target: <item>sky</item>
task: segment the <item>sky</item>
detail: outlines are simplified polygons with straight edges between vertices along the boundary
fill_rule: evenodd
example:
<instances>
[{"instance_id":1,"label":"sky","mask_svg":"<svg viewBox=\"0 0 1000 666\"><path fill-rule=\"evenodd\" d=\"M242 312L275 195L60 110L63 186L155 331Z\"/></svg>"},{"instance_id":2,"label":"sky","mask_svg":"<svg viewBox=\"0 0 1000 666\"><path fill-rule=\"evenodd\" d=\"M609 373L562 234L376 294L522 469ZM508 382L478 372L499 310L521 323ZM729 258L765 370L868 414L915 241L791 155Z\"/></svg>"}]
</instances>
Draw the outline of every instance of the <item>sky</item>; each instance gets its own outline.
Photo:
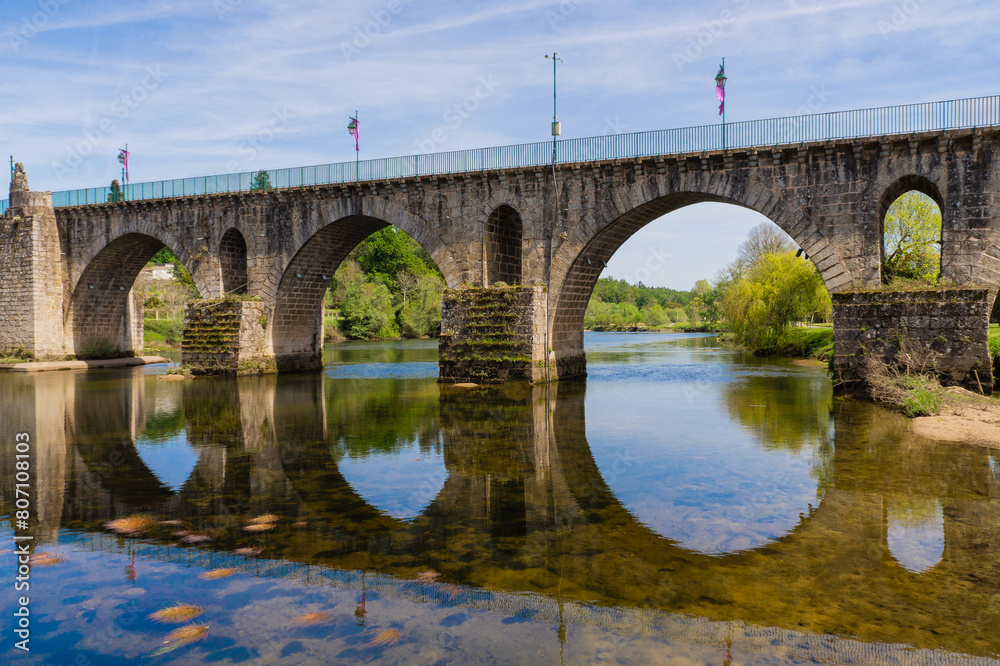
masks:
<instances>
[{"instance_id":1,"label":"sky","mask_svg":"<svg viewBox=\"0 0 1000 666\"><path fill-rule=\"evenodd\" d=\"M714 79L721 57L726 57L727 122L997 94L1000 77L999 0L726 0L673 2L565 0L450 1L444 0L189 0L112 2L108 0L0 0L0 152L24 163L32 190L54 191L106 185L119 175L118 149L129 144L132 182L352 161L355 145L346 128L349 116L360 114L362 159L549 140L552 111L552 62L543 56L558 51L558 113L564 139L718 123ZM614 255L603 275L686 290L698 279L710 279L733 258L747 231L765 217L727 204L699 204L669 214L642 229Z\"/></svg>"}]
</instances>

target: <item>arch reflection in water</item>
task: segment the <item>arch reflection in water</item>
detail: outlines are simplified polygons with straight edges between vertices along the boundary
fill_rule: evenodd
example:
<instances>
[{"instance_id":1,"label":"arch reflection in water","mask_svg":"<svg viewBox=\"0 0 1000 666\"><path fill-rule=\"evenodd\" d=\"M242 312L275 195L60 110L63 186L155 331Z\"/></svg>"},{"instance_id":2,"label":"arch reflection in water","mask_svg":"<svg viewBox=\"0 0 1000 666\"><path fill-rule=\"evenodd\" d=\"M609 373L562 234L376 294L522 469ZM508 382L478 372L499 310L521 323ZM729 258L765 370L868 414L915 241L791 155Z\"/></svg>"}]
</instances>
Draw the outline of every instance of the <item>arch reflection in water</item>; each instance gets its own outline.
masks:
<instances>
[{"instance_id":1,"label":"arch reflection in water","mask_svg":"<svg viewBox=\"0 0 1000 666\"><path fill-rule=\"evenodd\" d=\"M174 492L178 492L190 478L198 463L199 453L188 442L180 391L175 387L166 386L161 383L149 385L146 397L147 413L144 431L138 434L135 440L135 447L139 457L156 477Z\"/></svg>"},{"instance_id":2,"label":"arch reflection in water","mask_svg":"<svg viewBox=\"0 0 1000 666\"><path fill-rule=\"evenodd\" d=\"M937 499L917 499L890 497L887 502L887 545L893 557L906 569L915 573L921 573L931 568L940 562L944 553L945 541L943 508Z\"/></svg>"},{"instance_id":3,"label":"arch reflection in water","mask_svg":"<svg viewBox=\"0 0 1000 666\"><path fill-rule=\"evenodd\" d=\"M378 380L343 379L326 395L327 408L333 419L330 455L345 480L368 504L395 519L411 521L421 515L439 494L447 478L438 415L438 390L433 383L386 378Z\"/></svg>"},{"instance_id":4,"label":"arch reflection in water","mask_svg":"<svg viewBox=\"0 0 1000 666\"><path fill-rule=\"evenodd\" d=\"M588 341L588 359L587 440L611 490L638 520L659 534L694 552L717 555L758 548L793 530L822 501L832 454L831 388L826 377L791 367L784 372L747 366L747 355L714 347L714 337L701 335L666 337L656 343L627 336L599 336ZM624 359L631 353L641 353L643 376L625 384L618 379ZM728 410L731 420L719 419L720 403ZM704 356L711 355L715 364L706 367Z\"/></svg>"},{"instance_id":5,"label":"arch reflection in water","mask_svg":"<svg viewBox=\"0 0 1000 666\"><path fill-rule=\"evenodd\" d=\"M38 511L56 521L49 538L89 545L56 546L79 564L85 557L70 548L143 549L141 557L180 563L168 585L184 584L192 603L212 605L212 613L242 621L249 611L232 607L232 598L279 624L289 611L270 607L289 590L280 582L257 580L260 598L250 599L239 578L206 592L197 578L198 569L233 561L238 548L264 549L241 576L293 577L309 569L302 598L324 593L325 581L360 594L359 579L379 579L382 608L412 599L418 617L512 617L536 630L565 617L568 654L582 627L616 627L621 636L650 625L663 635L692 642L692 617L702 637L733 636L735 653L804 657L831 650L830 663L843 656L871 662L891 644L988 656L1000 653L1000 639L981 629L996 616L999 493L990 452L924 443L908 435L889 414L861 404L834 403L832 454L817 468L823 498L793 529L756 547L729 554L703 555L649 529L614 492L615 461L601 464L588 444L589 410L605 397L617 400L610 371L594 381L540 388L465 392L438 388L432 380L389 380L366 398L363 385L314 375L171 384L134 372L123 377L0 378L5 404L3 425L13 430L12 417L36 428L64 409L65 432L49 427L39 439L39 478L66 480L40 488ZM408 522L396 519L364 499L371 486L352 487L339 467L346 458L337 443L357 438L367 427L370 444L439 441L448 477L433 500ZM763 368L748 359L699 370L718 350L691 346L672 351L672 370L651 361L638 388L648 392L657 372L668 385L686 374L696 378L690 404L682 390L674 410L699 412L698 401L714 403L743 435L784 432L754 420L753 404L779 410L781 395L752 390L754 376L794 377L787 368ZM200 461L180 492L174 492L134 453L136 440L158 420L170 421L161 392L172 395L184 411L183 428ZM892 498L901 507L942 507L944 548L939 562L919 576L905 569L890 537ZM142 540L124 540L105 531L106 520L137 512L184 521L185 529L208 533L213 540L178 549L177 527L153 526ZM822 418L805 419L804 432L756 443L785 463L830 429ZM78 581L48 579L53 601L39 601L41 613L56 613L59 599L75 597L104 574L75 563ZM250 533L242 528L264 512L281 517L268 532ZM252 642L261 630L240 634L224 622L212 625L227 641ZM424 629L416 618L405 624L420 643L434 641L439 624ZM153 603L165 599L165 583L148 574L142 581ZM638 400L622 408L617 418L623 428L644 409ZM828 641L830 633L858 638L848 655ZM420 584L416 576L431 569L450 587ZM61 635L75 636L87 628L73 615ZM350 637L338 628L323 637L340 646ZM707 379L726 375L734 386L723 391ZM775 638L805 649L768 647ZM788 414L809 410L791 401Z\"/></svg>"}]
</instances>

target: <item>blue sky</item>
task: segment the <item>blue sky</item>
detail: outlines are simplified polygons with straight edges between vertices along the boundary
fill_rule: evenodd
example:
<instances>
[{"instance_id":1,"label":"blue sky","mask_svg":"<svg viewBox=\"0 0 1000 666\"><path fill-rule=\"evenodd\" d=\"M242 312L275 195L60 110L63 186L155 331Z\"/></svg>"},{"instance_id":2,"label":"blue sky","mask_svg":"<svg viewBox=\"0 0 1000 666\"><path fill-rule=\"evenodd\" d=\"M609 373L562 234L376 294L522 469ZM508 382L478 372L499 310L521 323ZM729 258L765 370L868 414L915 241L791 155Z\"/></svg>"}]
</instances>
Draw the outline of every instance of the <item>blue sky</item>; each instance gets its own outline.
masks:
<instances>
[{"instance_id":1,"label":"blue sky","mask_svg":"<svg viewBox=\"0 0 1000 666\"><path fill-rule=\"evenodd\" d=\"M348 116L360 111L362 159L547 140L552 110L552 67L543 54L559 51L559 114L565 138L717 123L713 80L721 56L727 63L727 120L732 121L995 94L1000 70L997 0L813 0L665 2L566 0L511 0L507 2L423 0L330 1L190 0L112 2L105 0L1 0L0 9L0 79L3 83L0 152L25 163L32 189L60 190L106 185L118 175L117 148L129 143L132 182L353 160L355 147L346 129ZM613 257L605 273L683 289L727 264L749 228L764 218L731 205L702 204L676 212L644 228ZM472 96L474 110L455 111ZM650 248L667 261L651 260Z\"/></svg>"}]
</instances>

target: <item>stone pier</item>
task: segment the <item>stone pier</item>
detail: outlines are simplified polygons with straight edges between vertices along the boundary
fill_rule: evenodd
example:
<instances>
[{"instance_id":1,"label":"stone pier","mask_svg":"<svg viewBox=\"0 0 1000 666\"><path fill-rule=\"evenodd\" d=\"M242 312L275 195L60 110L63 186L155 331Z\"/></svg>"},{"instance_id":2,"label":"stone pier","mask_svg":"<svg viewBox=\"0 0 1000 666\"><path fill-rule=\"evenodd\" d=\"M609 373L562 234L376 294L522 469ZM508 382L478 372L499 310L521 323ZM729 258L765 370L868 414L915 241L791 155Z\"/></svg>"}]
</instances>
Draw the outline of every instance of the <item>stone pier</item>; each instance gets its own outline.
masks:
<instances>
[{"instance_id":1,"label":"stone pier","mask_svg":"<svg viewBox=\"0 0 1000 666\"><path fill-rule=\"evenodd\" d=\"M911 372L935 374L944 385L957 385L989 396L993 390L993 375L989 360L988 329L990 310L990 292L985 289L929 289L910 291L858 291L840 292L833 295L834 354L833 369L835 378L844 388L864 385L866 359L873 357L890 366Z\"/></svg>"},{"instance_id":2,"label":"stone pier","mask_svg":"<svg viewBox=\"0 0 1000 666\"><path fill-rule=\"evenodd\" d=\"M277 372L274 355L268 352L265 333L267 325L267 310L264 304L258 301L226 300L219 299L190 303L185 308L185 320L182 348L182 364L189 365L195 374L234 375L263 374Z\"/></svg>"},{"instance_id":3,"label":"stone pier","mask_svg":"<svg viewBox=\"0 0 1000 666\"><path fill-rule=\"evenodd\" d=\"M546 323L546 293L544 287L497 286L493 287L447 290L443 298L442 327L439 343L439 381L443 383L465 383L492 384L520 380L536 383L547 380L545 327Z\"/></svg>"}]
</instances>

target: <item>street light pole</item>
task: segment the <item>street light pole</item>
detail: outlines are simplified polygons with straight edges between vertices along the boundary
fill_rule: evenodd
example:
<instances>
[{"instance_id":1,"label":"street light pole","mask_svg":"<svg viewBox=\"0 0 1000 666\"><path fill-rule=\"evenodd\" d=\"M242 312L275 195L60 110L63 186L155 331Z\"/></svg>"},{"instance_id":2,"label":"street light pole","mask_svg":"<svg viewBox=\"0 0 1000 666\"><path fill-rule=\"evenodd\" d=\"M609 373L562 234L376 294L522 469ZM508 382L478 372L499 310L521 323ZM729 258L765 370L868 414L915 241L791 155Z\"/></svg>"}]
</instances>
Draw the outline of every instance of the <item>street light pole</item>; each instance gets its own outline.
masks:
<instances>
[{"instance_id":1,"label":"street light pole","mask_svg":"<svg viewBox=\"0 0 1000 666\"><path fill-rule=\"evenodd\" d=\"M553 224L548 233L548 254L546 266L546 277L547 287L545 291L546 305L546 313L551 312L551 294L552 262L554 235L559 222L558 195L558 183L556 174L557 154L557 139L561 132L561 127L557 115L557 63L562 61L554 51L550 57L547 53L546 58L551 58L553 62L553 118L551 131L553 138L552 169L553 213ZM544 365L546 385L546 396L548 396L548 384L551 380L551 338L550 334L551 320L547 320L545 326L545 361Z\"/></svg>"},{"instance_id":2,"label":"street light pole","mask_svg":"<svg viewBox=\"0 0 1000 666\"><path fill-rule=\"evenodd\" d=\"M725 59L723 56L719 71L715 79L717 88L717 97L720 102L720 113L722 116L722 149L726 150L726 131L725 108L725 87L727 79L725 75Z\"/></svg>"},{"instance_id":3,"label":"street light pole","mask_svg":"<svg viewBox=\"0 0 1000 666\"><path fill-rule=\"evenodd\" d=\"M553 119L552 123L553 151L552 163L555 165L557 161L557 138L561 133L561 126L557 117L557 67L556 62L562 62L555 51L551 56L545 55L546 58L551 58L553 62Z\"/></svg>"}]
</instances>

